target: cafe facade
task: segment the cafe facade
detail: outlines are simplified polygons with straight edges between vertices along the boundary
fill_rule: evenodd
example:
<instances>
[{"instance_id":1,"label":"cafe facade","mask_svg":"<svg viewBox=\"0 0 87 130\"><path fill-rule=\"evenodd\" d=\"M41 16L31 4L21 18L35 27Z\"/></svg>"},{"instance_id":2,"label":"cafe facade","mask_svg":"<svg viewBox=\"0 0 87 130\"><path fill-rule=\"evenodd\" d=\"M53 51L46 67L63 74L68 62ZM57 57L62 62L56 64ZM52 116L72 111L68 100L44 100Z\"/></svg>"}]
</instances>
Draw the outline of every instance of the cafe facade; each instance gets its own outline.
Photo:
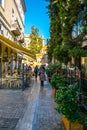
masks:
<instances>
[{"instance_id":1,"label":"cafe facade","mask_svg":"<svg viewBox=\"0 0 87 130\"><path fill-rule=\"evenodd\" d=\"M28 55L32 60L34 57L33 55L28 52L30 51L25 48L24 47L24 14L26 10L25 1L23 0L9 0L9 3L8 0L1 0L0 3L0 88L21 88L23 85L23 81L22 83L24 77L23 76L23 63L24 55Z\"/></svg>"}]
</instances>

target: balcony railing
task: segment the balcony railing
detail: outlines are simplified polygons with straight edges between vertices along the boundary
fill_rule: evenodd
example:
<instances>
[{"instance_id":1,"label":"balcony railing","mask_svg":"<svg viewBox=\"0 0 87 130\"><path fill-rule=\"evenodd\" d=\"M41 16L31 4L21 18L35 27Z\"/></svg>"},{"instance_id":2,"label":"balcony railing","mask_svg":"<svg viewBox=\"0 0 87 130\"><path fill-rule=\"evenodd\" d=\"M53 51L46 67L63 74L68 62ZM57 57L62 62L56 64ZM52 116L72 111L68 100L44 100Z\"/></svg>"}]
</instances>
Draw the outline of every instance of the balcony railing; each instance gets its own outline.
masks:
<instances>
[{"instance_id":1,"label":"balcony railing","mask_svg":"<svg viewBox=\"0 0 87 130\"><path fill-rule=\"evenodd\" d=\"M21 33L20 37L19 35L18 37L18 41L22 43L24 42L24 33Z\"/></svg>"},{"instance_id":2,"label":"balcony railing","mask_svg":"<svg viewBox=\"0 0 87 130\"><path fill-rule=\"evenodd\" d=\"M16 19L17 20L13 20L11 24L12 25L11 30L15 36L19 36L21 34L21 30L18 20Z\"/></svg>"}]
</instances>

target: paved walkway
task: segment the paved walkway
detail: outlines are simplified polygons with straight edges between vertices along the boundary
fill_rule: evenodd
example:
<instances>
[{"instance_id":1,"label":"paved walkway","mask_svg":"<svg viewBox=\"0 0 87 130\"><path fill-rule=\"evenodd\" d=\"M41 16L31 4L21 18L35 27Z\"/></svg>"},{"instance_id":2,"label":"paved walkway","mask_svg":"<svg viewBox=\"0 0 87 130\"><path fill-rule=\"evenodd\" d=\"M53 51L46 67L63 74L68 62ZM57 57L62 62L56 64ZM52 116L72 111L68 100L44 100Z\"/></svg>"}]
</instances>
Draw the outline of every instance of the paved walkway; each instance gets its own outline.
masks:
<instances>
[{"instance_id":1,"label":"paved walkway","mask_svg":"<svg viewBox=\"0 0 87 130\"><path fill-rule=\"evenodd\" d=\"M52 93L52 88L48 82L46 82L43 88L42 86L40 89L38 104L37 107L36 115L37 113L36 120L36 121L34 125L33 124L33 129L31 130L65 130L61 119L61 115L59 114L58 113L55 109L56 107L56 103L54 102L53 91Z\"/></svg>"},{"instance_id":2,"label":"paved walkway","mask_svg":"<svg viewBox=\"0 0 87 130\"><path fill-rule=\"evenodd\" d=\"M23 117L23 114L26 108L27 100L26 102L26 97L24 97L24 95L22 91L18 90L13 90L15 91L11 90L0 90L0 130L14 130L19 119Z\"/></svg>"},{"instance_id":3,"label":"paved walkway","mask_svg":"<svg viewBox=\"0 0 87 130\"><path fill-rule=\"evenodd\" d=\"M52 93L52 89L49 83L47 82L45 82L45 85L42 89L40 86L39 80L35 81L36 80L32 80L32 85L25 90L26 91L18 90L0 90L0 130L64 130L64 128L63 124L61 120L61 115L58 114L55 109L56 103L55 105L54 98Z\"/></svg>"},{"instance_id":4,"label":"paved walkway","mask_svg":"<svg viewBox=\"0 0 87 130\"><path fill-rule=\"evenodd\" d=\"M26 90L23 92L28 94L27 103L28 103L27 108L25 112L22 120L20 120L16 127L16 130L32 130L32 128L34 117L35 112L36 108L36 106L38 99L39 95L40 87L38 80L37 81L33 79L31 89L30 90Z\"/></svg>"}]
</instances>

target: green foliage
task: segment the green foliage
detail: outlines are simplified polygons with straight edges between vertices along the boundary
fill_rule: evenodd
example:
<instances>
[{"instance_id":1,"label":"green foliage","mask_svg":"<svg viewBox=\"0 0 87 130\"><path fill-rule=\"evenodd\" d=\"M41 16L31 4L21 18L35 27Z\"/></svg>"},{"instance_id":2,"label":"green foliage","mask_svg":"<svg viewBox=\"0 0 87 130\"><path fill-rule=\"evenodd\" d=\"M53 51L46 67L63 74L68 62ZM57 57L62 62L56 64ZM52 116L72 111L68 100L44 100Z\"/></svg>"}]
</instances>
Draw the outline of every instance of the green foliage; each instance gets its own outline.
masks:
<instances>
[{"instance_id":1,"label":"green foliage","mask_svg":"<svg viewBox=\"0 0 87 130\"><path fill-rule=\"evenodd\" d=\"M78 46L76 47L75 47L71 50L69 50L69 55L75 57L87 56L87 50L82 50L84 49L79 46Z\"/></svg>"},{"instance_id":2,"label":"green foliage","mask_svg":"<svg viewBox=\"0 0 87 130\"><path fill-rule=\"evenodd\" d=\"M86 20L87 14L87 0L84 0L84 2L82 4L80 0L45 0L49 2L48 8L49 12L50 24L50 41L48 44L48 53L51 60L53 57L61 62L68 63L66 62L70 61L70 57L72 57L73 56L76 60L76 58L81 59L81 56L87 56L87 51L86 51L81 48L81 44L84 38L84 37L87 33L87 27L85 23L87 23L87 18ZM77 84L70 85L68 86L60 84L58 87L57 95L56 97L56 101L58 104L57 110L63 114L72 122L76 122L84 123L87 118L82 117L81 111L79 105L78 99L80 92L79 94L79 89L77 85ZM74 38L72 35L72 31L74 26L78 27L78 22L80 22L80 20L83 21L82 24L80 35ZM58 77L55 73L52 77L51 83L56 86L58 81ZM54 68L53 71L50 71L50 77L54 72ZM86 8L83 13L84 6L86 6ZM78 33L78 29L77 29L75 33ZM50 68L49 70L51 70Z\"/></svg>"},{"instance_id":3,"label":"green foliage","mask_svg":"<svg viewBox=\"0 0 87 130\"><path fill-rule=\"evenodd\" d=\"M49 39L47 44L48 44L47 48L47 52L49 63L52 61L52 51L51 53L52 48L51 44L51 40Z\"/></svg>"},{"instance_id":4,"label":"green foliage","mask_svg":"<svg viewBox=\"0 0 87 130\"><path fill-rule=\"evenodd\" d=\"M51 63L49 64L46 70L46 72L49 78L50 77L51 78L54 73L58 72L59 69L60 71L61 66L59 62L57 62L53 64Z\"/></svg>"},{"instance_id":5,"label":"green foliage","mask_svg":"<svg viewBox=\"0 0 87 130\"><path fill-rule=\"evenodd\" d=\"M31 34L35 36L38 36L38 32L39 32L38 28L35 28L34 25L31 27Z\"/></svg>"},{"instance_id":6,"label":"green foliage","mask_svg":"<svg viewBox=\"0 0 87 130\"><path fill-rule=\"evenodd\" d=\"M62 85L66 85L67 82L65 76L60 76L59 74L55 73L52 75L51 82L52 87L56 88L58 91L58 88Z\"/></svg>"},{"instance_id":7,"label":"green foliage","mask_svg":"<svg viewBox=\"0 0 87 130\"><path fill-rule=\"evenodd\" d=\"M66 64L68 63L69 60L70 62L71 58L68 53L68 51L65 45L57 45L57 46L54 50L53 56L58 60L61 62L62 62Z\"/></svg>"},{"instance_id":8,"label":"green foliage","mask_svg":"<svg viewBox=\"0 0 87 130\"><path fill-rule=\"evenodd\" d=\"M28 47L32 54L33 53L35 54L40 53L40 51L42 47L43 43L43 38L39 36L38 31L39 33L39 30L33 26L31 28L31 33L29 37L31 41L30 42L29 47Z\"/></svg>"},{"instance_id":9,"label":"green foliage","mask_svg":"<svg viewBox=\"0 0 87 130\"><path fill-rule=\"evenodd\" d=\"M65 115L66 118L70 120L70 121L74 123L74 122L78 122L84 124L85 122L86 120L87 122L87 118L83 116L82 115L79 104L79 96L81 93L79 92L79 88L77 84L78 83L74 83L74 84L66 86L60 86L57 92L55 102L56 100L57 105L58 103L56 110L64 115Z\"/></svg>"},{"instance_id":10,"label":"green foliage","mask_svg":"<svg viewBox=\"0 0 87 130\"><path fill-rule=\"evenodd\" d=\"M83 10L85 5L87 6L87 1L85 0L82 4L80 0L62 0L63 1L57 0L45 0L49 2L48 9L48 11L50 19L50 40L48 50L48 58L52 59L52 57L59 60L60 62L64 62L64 63L69 61L70 59L69 54L74 52L74 48L77 48L77 53L75 53L75 56L78 56L78 50L77 45L78 47L80 42L80 48L81 46L82 40L85 35L86 33L87 35L87 28L84 21L86 21L87 12L87 8L84 11L84 13L82 13ZM72 36L72 31L74 26L78 26L77 25L80 20L81 20L84 22L82 24L83 28L80 33L80 37L74 38ZM79 56L83 56L83 50L80 49L80 53ZM65 51L64 48L63 50L61 49L64 44ZM86 53L84 53L85 57L86 55ZM70 51L71 48L71 53ZM82 31L83 29L83 33Z\"/></svg>"}]
</instances>

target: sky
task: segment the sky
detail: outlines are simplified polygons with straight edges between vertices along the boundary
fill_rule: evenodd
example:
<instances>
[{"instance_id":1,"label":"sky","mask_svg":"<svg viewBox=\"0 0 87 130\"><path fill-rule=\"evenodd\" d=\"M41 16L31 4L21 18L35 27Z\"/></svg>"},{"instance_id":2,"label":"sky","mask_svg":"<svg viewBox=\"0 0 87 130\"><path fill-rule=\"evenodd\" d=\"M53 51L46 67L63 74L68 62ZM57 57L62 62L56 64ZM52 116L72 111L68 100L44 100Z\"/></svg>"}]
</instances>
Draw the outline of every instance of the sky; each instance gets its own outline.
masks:
<instances>
[{"instance_id":1,"label":"sky","mask_svg":"<svg viewBox=\"0 0 87 130\"><path fill-rule=\"evenodd\" d=\"M48 10L46 7L47 5L49 3L44 0L25 0L26 8L25 16L25 20L24 25L25 23L25 28L24 33L26 34L30 34L31 32L31 28L34 24L34 27L39 29L39 35L43 37L44 37L46 43L46 38L47 40L50 36L49 29L50 24L49 23L49 15L47 14Z\"/></svg>"}]
</instances>

